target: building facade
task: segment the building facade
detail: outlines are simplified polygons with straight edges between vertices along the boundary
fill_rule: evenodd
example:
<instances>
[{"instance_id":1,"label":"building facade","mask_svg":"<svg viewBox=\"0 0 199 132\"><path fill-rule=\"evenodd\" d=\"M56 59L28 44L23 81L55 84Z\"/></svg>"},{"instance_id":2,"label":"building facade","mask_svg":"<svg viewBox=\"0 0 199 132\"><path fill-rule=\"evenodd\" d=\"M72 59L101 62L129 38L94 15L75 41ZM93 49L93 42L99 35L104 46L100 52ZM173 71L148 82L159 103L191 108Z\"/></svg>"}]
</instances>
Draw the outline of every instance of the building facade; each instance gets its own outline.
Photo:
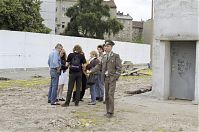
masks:
<instances>
[{"instance_id":1,"label":"building facade","mask_svg":"<svg viewBox=\"0 0 199 132\"><path fill-rule=\"evenodd\" d=\"M154 95L161 99L167 99L172 98L181 99L192 100L194 104L199 104L199 42L199 11L199 0L181 0L177 1L169 0L155 0L154 3L154 27L153 50L153 78L153 87L152 91Z\"/></svg>"},{"instance_id":2,"label":"building facade","mask_svg":"<svg viewBox=\"0 0 199 132\"><path fill-rule=\"evenodd\" d=\"M135 42L142 41L143 37L143 23L145 22L141 21L132 21L132 41Z\"/></svg>"},{"instance_id":3,"label":"building facade","mask_svg":"<svg viewBox=\"0 0 199 132\"><path fill-rule=\"evenodd\" d=\"M122 30L117 34L113 37L113 40L121 41L125 41L130 42L132 41L132 36L133 32L132 27L133 27L133 23L132 21L133 19L129 14L125 15L124 16L123 12L118 12L117 15L117 20L121 23L122 23L124 27L123 30Z\"/></svg>"},{"instance_id":4,"label":"building facade","mask_svg":"<svg viewBox=\"0 0 199 132\"><path fill-rule=\"evenodd\" d=\"M122 23L124 27L123 30L122 30L112 38L113 40L120 41L132 42L141 41L143 36L143 23L145 22L141 21L133 21L133 18L128 14L126 15L122 12L118 11L117 14L117 20Z\"/></svg>"},{"instance_id":5,"label":"building facade","mask_svg":"<svg viewBox=\"0 0 199 132\"><path fill-rule=\"evenodd\" d=\"M67 26L68 22L70 22L70 18L65 15L66 12L69 7L71 7L77 3L77 0L56 0L56 11L55 24L56 22L55 27L55 34L59 34L63 33L65 29Z\"/></svg>"},{"instance_id":6,"label":"building facade","mask_svg":"<svg viewBox=\"0 0 199 132\"><path fill-rule=\"evenodd\" d=\"M133 19L129 14L125 15L121 12L117 12L117 8L115 3L114 0L110 0L108 1L104 1L103 3L104 5L108 5L110 8L110 16L111 18L115 18L124 25L124 29L114 36L112 33L109 37L106 33L104 36L105 39L110 39L118 41L122 41L131 42L138 39L142 38L143 26L143 22L133 21ZM63 33L67 26L68 22L70 22L70 18L65 15L66 12L69 7L71 7L77 3L77 0L56 0L56 5L55 10L56 8L55 26L55 34L59 34Z\"/></svg>"},{"instance_id":7,"label":"building facade","mask_svg":"<svg viewBox=\"0 0 199 132\"><path fill-rule=\"evenodd\" d=\"M66 12L69 7L71 7L77 3L77 0L56 0L56 15L55 22L56 22L55 29L55 34L59 34L63 33L65 29L67 26L68 22L70 22L70 18L65 15ZM110 16L112 17L116 17L116 11L117 13L116 6L114 0L109 0L111 1L104 1L103 4L108 5L110 8Z\"/></svg>"},{"instance_id":8,"label":"building facade","mask_svg":"<svg viewBox=\"0 0 199 132\"><path fill-rule=\"evenodd\" d=\"M153 19L148 19L150 20L145 21L143 25L143 37L144 43L148 44L152 44L153 40Z\"/></svg>"},{"instance_id":9,"label":"building facade","mask_svg":"<svg viewBox=\"0 0 199 132\"><path fill-rule=\"evenodd\" d=\"M56 7L56 0L41 0L42 4L41 2L41 9L40 13L43 19L44 19L43 24L44 24L53 31L50 32L50 34L55 34L55 24L56 10L55 11Z\"/></svg>"},{"instance_id":10,"label":"building facade","mask_svg":"<svg viewBox=\"0 0 199 132\"><path fill-rule=\"evenodd\" d=\"M108 5L110 9L110 13L109 11L110 14L111 19L112 18L116 18L117 16L117 7L114 1L115 0L111 0L107 1L104 1L103 3L104 5Z\"/></svg>"}]
</instances>

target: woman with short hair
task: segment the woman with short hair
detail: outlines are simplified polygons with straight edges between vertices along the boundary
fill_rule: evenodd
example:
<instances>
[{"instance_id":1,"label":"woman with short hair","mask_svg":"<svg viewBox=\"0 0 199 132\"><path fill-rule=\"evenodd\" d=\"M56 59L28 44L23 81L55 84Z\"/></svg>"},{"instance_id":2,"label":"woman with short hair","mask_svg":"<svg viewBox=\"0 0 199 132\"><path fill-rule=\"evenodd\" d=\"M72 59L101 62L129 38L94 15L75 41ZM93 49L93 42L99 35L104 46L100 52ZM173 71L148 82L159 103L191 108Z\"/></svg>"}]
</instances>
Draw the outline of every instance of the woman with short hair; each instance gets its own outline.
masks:
<instances>
[{"instance_id":1,"label":"woman with short hair","mask_svg":"<svg viewBox=\"0 0 199 132\"><path fill-rule=\"evenodd\" d=\"M96 72L91 74L95 74L93 75L95 82L90 88L91 100L91 102L87 105L95 105L96 104L96 100L97 92L96 94L97 90L97 85L96 81L97 83L97 78L99 74L99 72ZM88 70L90 70L94 68L99 62L99 60L97 58L98 55L96 51L91 51L90 53L90 57L91 57L89 61L89 63L86 68Z\"/></svg>"}]
</instances>

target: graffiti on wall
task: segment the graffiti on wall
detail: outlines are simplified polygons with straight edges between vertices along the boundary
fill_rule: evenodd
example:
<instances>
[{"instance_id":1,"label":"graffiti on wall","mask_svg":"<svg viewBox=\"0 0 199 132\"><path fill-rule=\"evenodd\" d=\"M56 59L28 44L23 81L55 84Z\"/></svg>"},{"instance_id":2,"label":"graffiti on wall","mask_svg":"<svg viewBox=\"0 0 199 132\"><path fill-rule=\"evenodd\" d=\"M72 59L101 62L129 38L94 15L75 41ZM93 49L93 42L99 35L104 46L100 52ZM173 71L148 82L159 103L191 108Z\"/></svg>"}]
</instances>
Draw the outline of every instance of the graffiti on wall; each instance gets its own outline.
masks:
<instances>
[{"instance_id":1,"label":"graffiti on wall","mask_svg":"<svg viewBox=\"0 0 199 132\"><path fill-rule=\"evenodd\" d=\"M179 58L178 60L177 58L177 68L179 76L181 77L191 70L191 62L188 62L190 61L183 58Z\"/></svg>"}]
</instances>

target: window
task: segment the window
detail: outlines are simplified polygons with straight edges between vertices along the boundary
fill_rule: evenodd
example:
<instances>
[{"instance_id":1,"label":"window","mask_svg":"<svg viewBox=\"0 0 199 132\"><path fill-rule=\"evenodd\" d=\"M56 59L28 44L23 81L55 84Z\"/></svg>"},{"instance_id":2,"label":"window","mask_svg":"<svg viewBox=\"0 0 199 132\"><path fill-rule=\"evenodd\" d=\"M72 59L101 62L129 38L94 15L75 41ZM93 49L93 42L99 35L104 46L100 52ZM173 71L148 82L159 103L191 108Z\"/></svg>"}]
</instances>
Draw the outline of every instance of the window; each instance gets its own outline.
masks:
<instances>
[{"instance_id":1,"label":"window","mask_svg":"<svg viewBox=\"0 0 199 132\"><path fill-rule=\"evenodd\" d=\"M65 12L66 12L67 8L68 7L62 6L62 11Z\"/></svg>"},{"instance_id":2,"label":"window","mask_svg":"<svg viewBox=\"0 0 199 132\"><path fill-rule=\"evenodd\" d=\"M55 28L55 33L57 33L57 28Z\"/></svg>"},{"instance_id":3,"label":"window","mask_svg":"<svg viewBox=\"0 0 199 132\"><path fill-rule=\"evenodd\" d=\"M65 22L62 22L62 28L65 28Z\"/></svg>"},{"instance_id":4,"label":"window","mask_svg":"<svg viewBox=\"0 0 199 132\"><path fill-rule=\"evenodd\" d=\"M62 17L65 17L65 13L64 14L63 12Z\"/></svg>"},{"instance_id":5,"label":"window","mask_svg":"<svg viewBox=\"0 0 199 132\"><path fill-rule=\"evenodd\" d=\"M65 11L66 10L65 6L62 6L62 11Z\"/></svg>"},{"instance_id":6,"label":"window","mask_svg":"<svg viewBox=\"0 0 199 132\"><path fill-rule=\"evenodd\" d=\"M62 17L66 17L65 12L66 14L67 8L68 7L63 6L62 9Z\"/></svg>"}]
</instances>

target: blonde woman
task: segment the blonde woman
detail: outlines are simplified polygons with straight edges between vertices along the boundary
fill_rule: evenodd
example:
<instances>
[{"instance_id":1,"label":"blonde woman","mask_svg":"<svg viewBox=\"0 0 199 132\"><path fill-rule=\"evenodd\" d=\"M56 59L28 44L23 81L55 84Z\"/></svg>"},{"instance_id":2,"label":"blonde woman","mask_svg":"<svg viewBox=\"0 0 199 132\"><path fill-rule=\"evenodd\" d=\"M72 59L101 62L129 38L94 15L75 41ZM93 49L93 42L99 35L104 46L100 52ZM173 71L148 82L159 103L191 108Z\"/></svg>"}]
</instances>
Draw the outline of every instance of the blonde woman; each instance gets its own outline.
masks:
<instances>
[{"instance_id":1,"label":"blonde woman","mask_svg":"<svg viewBox=\"0 0 199 132\"><path fill-rule=\"evenodd\" d=\"M99 72L96 72L91 74L95 74L94 75L95 84L91 85L90 87L91 101L88 105L95 105L96 103L97 89L97 78L99 74ZM88 70L92 70L98 63L99 65L99 60L97 58L97 52L95 51L91 51L90 53L90 57L91 57L89 61L89 63L86 68Z\"/></svg>"}]
</instances>

